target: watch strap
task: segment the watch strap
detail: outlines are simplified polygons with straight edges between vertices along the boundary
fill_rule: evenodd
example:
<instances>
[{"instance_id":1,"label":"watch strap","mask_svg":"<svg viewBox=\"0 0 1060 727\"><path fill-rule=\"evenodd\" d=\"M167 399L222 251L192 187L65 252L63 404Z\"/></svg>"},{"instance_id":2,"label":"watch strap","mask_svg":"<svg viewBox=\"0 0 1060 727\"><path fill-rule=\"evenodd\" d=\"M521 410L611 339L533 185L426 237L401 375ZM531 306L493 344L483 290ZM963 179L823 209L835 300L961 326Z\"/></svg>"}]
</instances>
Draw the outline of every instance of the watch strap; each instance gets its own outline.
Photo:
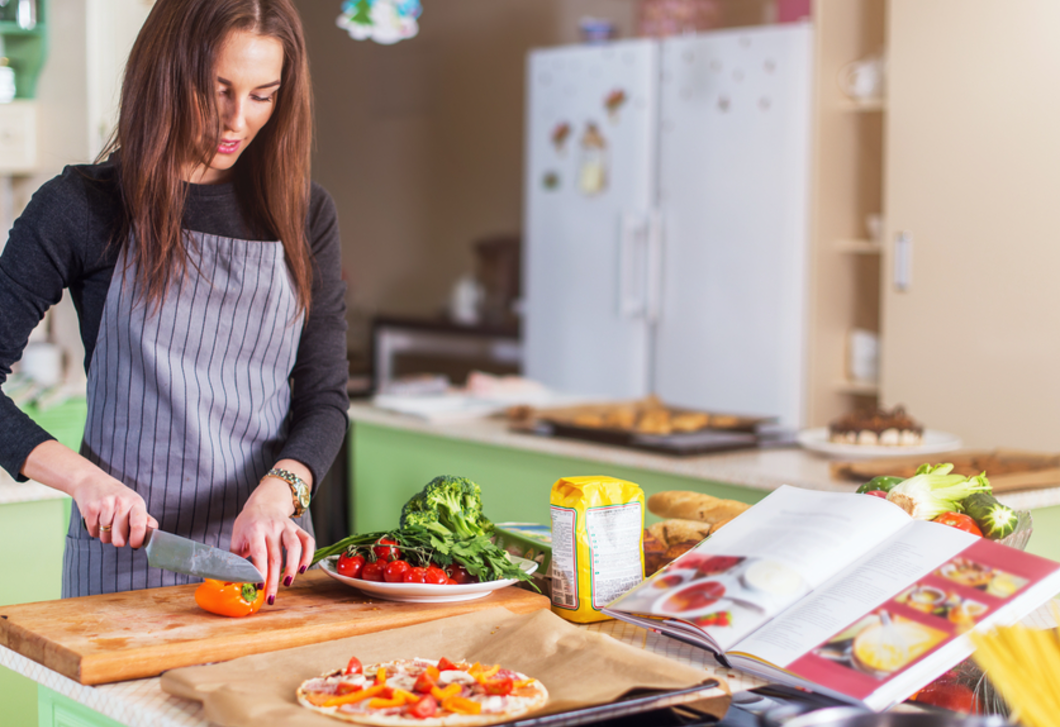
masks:
<instances>
[{"instance_id":1,"label":"watch strap","mask_svg":"<svg viewBox=\"0 0 1060 727\"><path fill-rule=\"evenodd\" d=\"M287 470L279 468L272 468L265 475L270 476L284 480L292 488L292 495L295 511L292 516L297 517L301 516L305 511L308 506L310 499L310 495L309 488L306 482L297 475Z\"/></svg>"}]
</instances>

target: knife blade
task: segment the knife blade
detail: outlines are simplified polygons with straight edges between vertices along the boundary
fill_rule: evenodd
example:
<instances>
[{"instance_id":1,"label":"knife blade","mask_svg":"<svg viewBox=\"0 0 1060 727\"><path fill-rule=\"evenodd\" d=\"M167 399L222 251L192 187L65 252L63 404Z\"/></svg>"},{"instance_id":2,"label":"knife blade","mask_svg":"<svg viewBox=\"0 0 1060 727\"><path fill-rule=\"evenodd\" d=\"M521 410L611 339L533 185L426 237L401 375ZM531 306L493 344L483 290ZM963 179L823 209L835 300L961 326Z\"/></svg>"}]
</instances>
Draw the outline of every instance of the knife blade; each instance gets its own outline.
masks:
<instances>
[{"instance_id":1,"label":"knife blade","mask_svg":"<svg viewBox=\"0 0 1060 727\"><path fill-rule=\"evenodd\" d=\"M189 575L229 582L246 583L263 583L266 579L251 562L233 553L160 530L148 529L143 546L147 555L150 566Z\"/></svg>"}]
</instances>

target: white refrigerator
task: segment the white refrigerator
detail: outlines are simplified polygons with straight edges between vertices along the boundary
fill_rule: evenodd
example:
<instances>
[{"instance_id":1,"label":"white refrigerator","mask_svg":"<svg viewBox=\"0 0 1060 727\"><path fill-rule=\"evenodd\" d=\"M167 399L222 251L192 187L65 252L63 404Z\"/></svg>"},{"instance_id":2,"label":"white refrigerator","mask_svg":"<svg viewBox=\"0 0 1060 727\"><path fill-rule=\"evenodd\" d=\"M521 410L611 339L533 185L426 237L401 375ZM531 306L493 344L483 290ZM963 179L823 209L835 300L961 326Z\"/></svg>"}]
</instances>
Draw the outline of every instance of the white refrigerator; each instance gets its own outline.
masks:
<instances>
[{"instance_id":1,"label":"white refrigerator","mask_svg":"<svg viewBox=\"0 0 1060 727\"><path fill-rule=\"evenodd\" d=\"M811 129L812 28L799 24L719 31L659 41L638 40L533 51L528 58L524 235L524 374L559 390L615 398L641 397L653 392L668 403L717 411L779 417L785 427L803 424Z\"/></svg>"}]
</instances>

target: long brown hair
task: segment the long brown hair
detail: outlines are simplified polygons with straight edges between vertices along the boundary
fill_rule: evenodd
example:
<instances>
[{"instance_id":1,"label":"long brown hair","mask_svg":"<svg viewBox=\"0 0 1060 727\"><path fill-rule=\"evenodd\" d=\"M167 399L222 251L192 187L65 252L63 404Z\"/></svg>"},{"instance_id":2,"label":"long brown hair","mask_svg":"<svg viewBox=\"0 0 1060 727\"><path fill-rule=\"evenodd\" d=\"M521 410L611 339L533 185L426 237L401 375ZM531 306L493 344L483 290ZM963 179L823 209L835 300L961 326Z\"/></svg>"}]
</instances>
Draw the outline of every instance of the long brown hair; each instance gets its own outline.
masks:
<instances>
[{"instance_id":1,"label":"long brown hair","mask_svg":"<svg viewBox=\"0 0 1060 727\"><path fill-rule=\"evenodd\" d=\"M274 113L240 157L235 168L235 189L248 224L256 233L281 239L301 310L310 308L312 275L306 221L309 200L312 105L307 56L300 17L289 0L157 0L131 50L123 80L118 128L101 159L114 152L125 216L118 241L130 244L140 274L139 287L148 303L160 304L174 273L185 274L188 262L186 243L180 226L188 190L182 179L187 169L211 161L223 133L216 101L216 58L230 32L241 30L279 40L284 52L281 85L276 93Z\"/></svg>"}]
</instances>

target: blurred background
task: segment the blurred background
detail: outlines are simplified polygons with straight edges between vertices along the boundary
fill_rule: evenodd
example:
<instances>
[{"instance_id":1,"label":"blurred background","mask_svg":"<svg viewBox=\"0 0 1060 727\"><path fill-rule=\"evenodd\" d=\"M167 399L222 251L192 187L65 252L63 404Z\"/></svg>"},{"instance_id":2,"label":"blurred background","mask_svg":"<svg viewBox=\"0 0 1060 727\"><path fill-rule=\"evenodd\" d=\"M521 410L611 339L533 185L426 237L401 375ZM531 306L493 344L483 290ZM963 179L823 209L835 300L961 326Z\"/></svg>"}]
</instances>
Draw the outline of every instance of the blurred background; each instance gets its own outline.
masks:
<instances>
[{"instance_id":1,"label":"blurred background","mask_svg":"<svg viewBox=\"0 0 1060 727\"><path fill-rule=\"evenodd\" d=\"M369 395L413 373L440 376L459 386L471 371L526 375L560 391L617 398L657 394L676 405L778 417L791 429L824 425L851 411L903 404L914 417L974 445L1056 449L1060 443L1060 306L1054 201L1060 188L1056 135L1059 8L1047 0L966 3L953 0L458 0L414 2L298 0L309 45L316 102L315 178L336 198L349 292L350 395ZM112 129L124 57L151 4L146 0L7 0L0 8L0 101L13 88L0 112L0 227L6 230L36 187L70 163L91 162ZM83 378L75 317L67 302L43 324L25 361L44 381L76 387ZM413 19L415 35L383 37L383 8ZM571 101L532 87L534 62ZM598 89L577 73L578 58L605 69ZM608 53L644 54L627 69L606 70ZM534 161L552 152L567 165L561 173ZM596 300L611 323L581 316ZM376 32L353 33L356 15ZM599 236L598 248L577 245ZM622 376L595 375L617 367Z\"/></svg>"}]
</instances>

